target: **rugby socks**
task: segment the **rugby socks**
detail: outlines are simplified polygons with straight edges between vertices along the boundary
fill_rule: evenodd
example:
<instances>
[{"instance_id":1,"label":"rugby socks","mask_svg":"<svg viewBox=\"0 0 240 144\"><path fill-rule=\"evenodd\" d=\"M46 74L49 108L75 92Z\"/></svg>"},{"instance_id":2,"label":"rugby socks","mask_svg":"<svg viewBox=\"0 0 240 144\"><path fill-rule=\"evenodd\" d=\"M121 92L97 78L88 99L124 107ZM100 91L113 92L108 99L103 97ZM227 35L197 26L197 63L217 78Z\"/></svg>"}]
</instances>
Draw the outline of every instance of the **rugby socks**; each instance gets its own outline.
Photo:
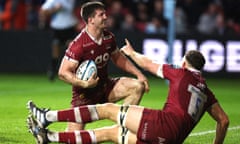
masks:
<instances>
[{"instance_id":1,"label":"rugby socks","mask_svg":"<svg viewBox=\"0 0 240 144\"><path fill-rule=\"evenodd\" d=\"M45 119L46 117L46 120L50 122L54 122L58 121L57 114L59 112L55 111L50 110L52 111L47 111L46 114Z\"/></svg>"},{"instance_id":2,"label":"rugby socks","mask_svg":"<svg viewBox=\"0 0 240 144\"><path fill-rule=\"evenodd\" d=\"M119 121L117 121L119 125L125 127L125 119L127 112L127 111L129 107L128 105L121 105L118 115L118 119L117 120Z\"/></svg>"},{"instance_id":3,"label":"rugby socks","mask_svg":"<svg viewBox=\"0 0 240 144\"><path fill-rule=\"evenodd\" d=\"M94 121L99 120L99 118L95 105L85 105L87 106L82 106L73 108L66 110L61 110L57 112L57 121L62 122L67 122L65 121L71 122L86 123Z\"/></svg>"},{"instance_id":4,"label":"rugby socks","mask_svg":"<svg viewBox=\"0 0 240 144\"><path fill-rule=\"evenodd\" d=\"M48 138L51 142L55 142L76 144L94 144L98 143L96 141L96 137L93 131L81 130L82 131L66 132L49 132L48 134Z\"/></svg>"}]
</instances>

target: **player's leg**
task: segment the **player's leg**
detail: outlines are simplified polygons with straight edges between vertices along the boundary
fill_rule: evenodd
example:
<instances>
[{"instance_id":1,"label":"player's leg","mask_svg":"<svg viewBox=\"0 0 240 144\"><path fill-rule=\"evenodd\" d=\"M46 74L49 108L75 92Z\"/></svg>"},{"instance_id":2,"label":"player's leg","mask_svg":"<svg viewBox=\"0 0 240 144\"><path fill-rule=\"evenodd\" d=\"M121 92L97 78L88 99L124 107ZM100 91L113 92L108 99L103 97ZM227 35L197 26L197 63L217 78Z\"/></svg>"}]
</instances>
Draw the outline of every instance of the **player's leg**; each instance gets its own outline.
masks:
<instances>
[{"instance_id":1,"label":"player's leg","mask_svg":"<svg viewBox=\"0 0 240 144\"><path fill-rule=\"evenodd\" d=\"M32 117L28 117L27 122L29 130L35 138L38 144L46 144L50 142L72 143L88 144L106 142L112 141L112 142L124 144L125 143L136 143L137 139L136 135L129 131L127 131L121 127L117 125L100 128L93 130L83 130L71 132L56 132L50 131L44 128L41 128L38 124Z\"/></svg>"},{"instance_id":2,"label":"player's leg","mask_svg":"<svg viewBox=\"0 0 240 144\"><path fill-rule=\"evenodd\" d=\"M139 104L144 93L144 84L136 79L126 77L122 77L116 82L114 86L110 92L108 96L108 101L110 102L114 102L118 101L122 99L124 99L124 101L123 101L125 105L129 105L129 104L133 105L137 105Z\"/></svg>"},{"instance_id":3,"label":"player's leg","mask_svg":"<svg viewBox=\"0 0 240 144\"><path fill-rule=\"evenodd\" d=\"M72 144L77 144L75 143L84 144L89 144L96 143L96 137L93 131L89 130L89 131L84 130L71 132L54 132L40 126L39 124L33 117L29 116L27 119L27 123L29 131L35 138L37 143L40 144L47 144L51 142L58 142Z\"/></svg>"},{"instance_id":4,"label":"player's leg","mask_svg":"<svg viewBox=\"0 0 240 144\"><path fill-rule=\"evenodd\" d=\"M96 108L99 118L100 119L109 119L113 121L118 123L119 126L125 127L131 131L132 133L136 134L139 127L142 116L142 114L144 107L135 105L119 105L111 103L107 103L105 104L97 105Z\"/></svg>"},{"instance_id":5,"label":"player's leg","mask_svg":"<svg viewBox=\"0 0 240 144\"><path fill-rule=\"evenodd\" d=\"M94 133L96 137L96 141L99 143L103 142L107 142L109 141L121 144L129 143L130 144L136 143L137 139L136 134L133 133L125 128L125 129L118 125L112 125L114 126L109 126L101 128L96 129L95 128Z\"/></svg>"},{"instance_id":6,"label":"player's leg","mask_svg":"<svg viewBox=\"0 0 240 144\"><path fill-rule=\"evenodd\" d=\"M86 123L102 119L109 119L116 122L120 125L127 128L134 133L136 133L139 127L140 122L142 115L143 110L144 108L140 106L136 106L132 105L128 106L121 106L116 104L110 103L101 104L97 105L90 105L78 107L62 110L53 110L55 111L49 110L45 111L45 109L40 109L31 101L28 102L28 107L33 116L33 118L34 116L41 127L46 127L53 122L69 122Z\"/></svg>"},{"instance_id":7,"label":"player's leg","mask_svg":"<svg viewBox=\"0 0 240 144\"><path fill-rule=\"evenodd\" d=\"M119 105L112 103L104 103L106 104L91 105L76 107L72 109L61 110L57 111L51 111L46 114L46 116L47 120L52 122L55 121L59 121L63 122L65 121L81 123L86 123L98 120L107 119L111 120L118 123L120 126L127 127L131 132L136 133L139 127L140 122L142 117L142 113L144 108L140 106L132 105L127 106L123 105Z\"/></svg>"},{"instance_id":8,"label":"player's leg","mask_svg":"<svg viewBox=\"0 0 240 144\"><path fill-rule=\"evenodd\" d=\"M66 131L68 132L72 132L76 130L83 130L85 128L85 124L72 122L68 122L67 125Z\"/></svg>"},{"instance_id":9,"label":"player's leg","mask_svg":"<svg viewBox=\"0 0 240 144\"><path fill-rule=\"evenodd\" d=\"M89 105L78 107L71 108L63 110L51 110L37 107L32 101L28 101L27 106L27 107L32 115L34 117L41 127L45 128L46 127L53 122L74 122L81 123L81 124L97 120L99 119L95 105Z\"/></svg>"}]
</instances>

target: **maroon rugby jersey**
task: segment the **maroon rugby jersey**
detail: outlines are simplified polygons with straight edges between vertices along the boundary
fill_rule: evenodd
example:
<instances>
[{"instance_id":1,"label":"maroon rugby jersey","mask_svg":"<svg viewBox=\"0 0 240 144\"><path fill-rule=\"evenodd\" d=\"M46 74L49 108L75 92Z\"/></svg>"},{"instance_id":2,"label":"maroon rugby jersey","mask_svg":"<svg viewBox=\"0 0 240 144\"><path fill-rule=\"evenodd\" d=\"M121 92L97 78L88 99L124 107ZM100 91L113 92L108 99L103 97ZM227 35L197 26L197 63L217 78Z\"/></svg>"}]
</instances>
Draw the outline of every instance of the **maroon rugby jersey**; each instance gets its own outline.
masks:
<instances>
[{"instance_id":1,"label":"maroon rugby jersey","mask_svg":"<svg viewBox=\"0 0 240 144\"><path fill-rule=\"evenodd\" d=\"M117 47L114 35L108 31L104 31L103 34L102 42L101 44L97 44L89 35L86 31L85 28L73 41L69 46L69 47L64 55L68 57L79 62L79 64L85 60L90 60L88 59L94 60L97 66L98 75L100 79L100 80L105 79L108 77L108 73L107 69L108 63L112 53L116 50Z\"/></svg>"},{"instance_id":2,"label":"maroon rugby jersey","mask_svg":"<svg viewBox=\"0 0 240 144\"><path fill-rule=\"evenodd\" d=\"M172 65L164 64L162 69L163 77L169 80L169 93L165 104L163 110L164 112L168 112L176 114L176 121L169 121L170 131L171 131L171 135L175 137L176 143L182 143L184 140L192 130L201 117L207 109L213 104L217 102L217 101L213 93L209 89L199 71L192 69L176 68Z\"/></svg>"},{"instance_id":3,"label":"maroon rugby jersey","mask_svg":"<svg viewBox=\"0 0 240 144\"><path fill-rule=\"evenodd\" d=\"M112 33L108 31L104 31L103 34L102 38L102 42L99 44L93 40L93 38L89 35L85 29L71 42L71 43L66 51L65 56L65 58L71 59L71 60L79 63L79 64L85 60L90 60L88 59L94 60L97 66L97 72L99 79L100 79L98 84L101 85L108 77L108 63L112 53L114 53L117 49L115 38L115 37ZM82 88L77 87L73 85L73 97L78 96L82 92Z\"/></svg>"}]
</instances>

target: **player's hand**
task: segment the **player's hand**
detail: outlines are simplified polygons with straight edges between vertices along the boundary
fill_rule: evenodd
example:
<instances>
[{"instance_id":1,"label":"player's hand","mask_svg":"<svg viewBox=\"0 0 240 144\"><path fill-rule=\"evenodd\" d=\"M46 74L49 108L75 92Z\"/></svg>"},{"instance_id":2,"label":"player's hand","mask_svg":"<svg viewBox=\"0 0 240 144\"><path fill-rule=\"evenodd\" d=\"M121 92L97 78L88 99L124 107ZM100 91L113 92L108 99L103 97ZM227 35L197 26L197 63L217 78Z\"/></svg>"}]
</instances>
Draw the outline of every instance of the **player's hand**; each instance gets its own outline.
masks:
<instances>
[{"instance_id":1,"label":"player's hand","mask_svg":"<svg viewBox=\"0 0 240 144\"><path fill-rule=\"evenodd\" d=\"M87 80L88 85L87 83L87 88L92 88L96 86L99 80L99 78L96 73L92 73L94 74Z\"/></svg>"},{"instance_id":2,"label":"player's hand","mask_svg":"<svg viewBox=\"0 0 240 144\"><path fill-rule=\"evenodd\" d=\"M149 92L150 89L148 80L144 80L143 82L145 86L145 92Z\"/></svg>"},{"instance_id":3,"label":"player's hand","mask_svg":"<svg viewBox=\"0 0 240 144\"><path fill-rule=\"evenodd\" d=\"M150 89L148 79L144 76L140 77L138 79L139 81L140 79L141 83L142 81L145 87L145 92L149 92Z\"/></svg>"},{"instance_id":4,"label":"player's hand","mask_svg":"<svg viewBox=\"0 0 240 144\"><path fill-rule=\"evenodd\" d=\"M120 51L127 55L127 56L131 56L133 54L134 50L130 43L127 39L125 39L126 45L121 48Z\"/></svg>"}]
</instances>

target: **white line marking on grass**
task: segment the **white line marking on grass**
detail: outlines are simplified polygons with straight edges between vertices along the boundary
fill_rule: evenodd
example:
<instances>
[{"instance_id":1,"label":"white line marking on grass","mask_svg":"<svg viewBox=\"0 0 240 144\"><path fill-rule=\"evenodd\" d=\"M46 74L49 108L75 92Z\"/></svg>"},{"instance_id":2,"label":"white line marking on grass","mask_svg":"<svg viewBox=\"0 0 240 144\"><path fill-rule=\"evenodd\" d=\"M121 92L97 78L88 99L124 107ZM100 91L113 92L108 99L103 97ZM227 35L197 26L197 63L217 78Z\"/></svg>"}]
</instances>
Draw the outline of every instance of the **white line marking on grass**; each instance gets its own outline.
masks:
<instances>
[{"instance_id":1,"label":"white line marking on grass","mask_svg":"<svg viewBox=\"0 0 240 144\"><path fill-rule=\"evenodd\" d=\"M199 136L206 135L211 133L215 133L215 130L210 130L208 131L198 132L190 134L189 136ZM240 126L236 126L234 127L228 128L228 131L239 129L240 129Z\"/></svg>"}]
</instances>

